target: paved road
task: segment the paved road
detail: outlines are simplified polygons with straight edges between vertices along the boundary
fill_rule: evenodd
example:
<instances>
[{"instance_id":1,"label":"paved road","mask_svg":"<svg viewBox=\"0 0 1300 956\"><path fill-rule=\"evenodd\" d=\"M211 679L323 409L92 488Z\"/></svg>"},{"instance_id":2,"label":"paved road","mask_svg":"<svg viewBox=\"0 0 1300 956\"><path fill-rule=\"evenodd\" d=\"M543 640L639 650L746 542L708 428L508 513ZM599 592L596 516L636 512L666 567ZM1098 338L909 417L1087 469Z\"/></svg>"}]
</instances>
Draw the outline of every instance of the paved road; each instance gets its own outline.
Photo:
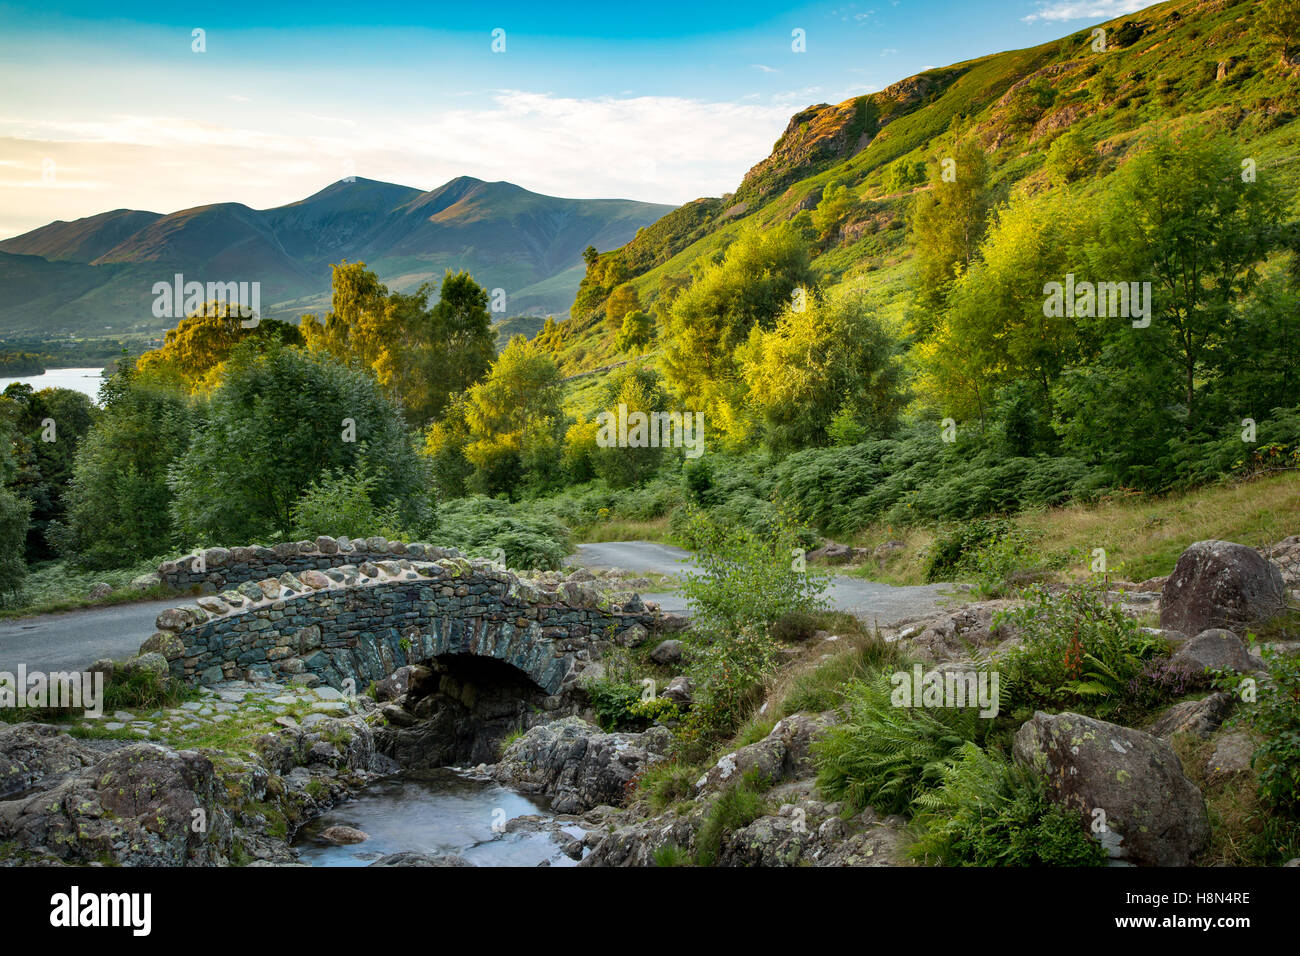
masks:
<instances>
[{"instance_id":1,"label":"paved road","mask_svg":"<svg viewBox=\"0 0 1300 956\"><path fill-rule=\"evenodd\" d=\"M124 659L136 653L141 643L155 630L154 621L161 609L185 602L182 597L0 621L0 671L14 673L21 662L31 671L60 671L81 669L100 658ZM947 593L943 585L897 587L850 577L835 576L827 595L833 606L884 626L927 615L939 609ZM649 542L612 542L580 545L571 562L592 568L619 567L634 571L673 574L696 568L689 551ZM658 601L665 611L686 612L686 599L675 593L643 594L644 599Z\"/></svg>"},{"instance_id":2,"label":"paved road","mask_svg":"<svg viewBox=\"0 0 1300 956\"><path fill-rule=\"evenodd\" d=\"M121 659L134 655L143 641L153 633L155 619L162 609L184 603L184 597L166 599L0 621L0 671L15 672L18 664L25 664L29 670L54 671L79 670L101 658Z\"/></svg>"},{"instance_id":3,"label":"paved road","mask_svg":"<svg viewBox=\"0 0 1300 956\"><path fill-rule=\"evenodd\" d=\"M835 575L826 595L833 609L851 613L867 621L886 626L929 615L942 610L944 601L953 598L950 585L895 586L853 577ZM590 568L619 567L638 572L678 573L697 568L690 553L682 549L655 543L634 541L581 544L569 561ZM685 599L675 594L645 594L644 599L659 601L664 611L685 611Z\"/></svg>"}]
</instances>

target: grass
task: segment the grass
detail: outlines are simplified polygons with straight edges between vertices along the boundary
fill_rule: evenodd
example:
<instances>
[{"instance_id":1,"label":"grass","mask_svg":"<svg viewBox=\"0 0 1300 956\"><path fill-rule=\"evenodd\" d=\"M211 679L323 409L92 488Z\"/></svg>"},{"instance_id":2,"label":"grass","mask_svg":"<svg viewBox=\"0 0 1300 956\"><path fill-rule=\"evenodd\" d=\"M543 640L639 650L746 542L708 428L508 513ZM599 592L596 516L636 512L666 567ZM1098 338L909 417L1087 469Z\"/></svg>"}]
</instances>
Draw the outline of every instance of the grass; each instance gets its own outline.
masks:
<instances>
[{"instance_id":1,"label":"grass","mask_svg":"<svg viewBox=\"0 0 1300 956\"><path fill-rule=\"evenodd\" d=\"M769 785L759 771L751 769L737 782L719 795L712 805L698 834L697 841L696 864L700 866L712 866L721 850L723 839L726 834L743 828L765 814L769 808L769 801L763 796Z\"/></svg>"},{"instance_id":2,"label":"grass","mask_svg":"<svg viewBox=\"0 0 1300 956\"><path fill-rule=\"evenodd\" d=\"M108 606L178 596L175 590L160 584L147 588L132 588L129 583L139 575L157 571L159 561L152 560L127 568L99 571L88 571L75 568L62 561L47 562L31 567L16 602L0 609L0 619L51 613L90 607ZM114 590L104 598L93 600L88 597L91 588L100 583L109 584Z\"/></svg>"},{"instance_id":3,"label":"grass","mask_svg":"<svg viewBox=\"0 0 1300 956\"><path fill-rule=\"evenodd\" d=\"M616 541L647 541L664 544L671 544L669 533L669 518L665 517L647 520L615 519L594 523L577 531L576 535L583 543L596 543Z\"/></svg>"},{"instance_id":4,"label":"grass","mask_svg":"<svg viewBox=\"0 0 1300 956\"><path fill-rule=\"evenodd\" d=\"M1203 740L1192 734L1179 732L1170 742L1187 776L1201 791L1205 799L1211 830L1211 845L1199 862L1202 866L1258 866L1266 863L1261 854L1265 812L1259 800L1256 782L1253 776L1247 781L1229 779L1212 786L1206 779L1205 766L1215 747L1213 739Z\"/></svg>"},{"instance_id":5,"label":"grass","mask_svg":"<svg viewBox=\"0 0 1300 956\"><path fill-rule=\"evenodd\" d=\"M1112 579L1137 582L1170 573L1183 551L1195 541L1218 538L1254 547L1269 546L1296 532L1300 521L1300 473L1285 473L1245 482L1225 482L1188 492L1157 497L1137 494L1118 496L1093 504L1079 504L1018 514L1010 519L1015 526L1038 536L1038 549L1047 556L1065 556L1068 566L1058 575L1067 581L1089 578L1093 551L1103 547ZM870 548L887 540L901 541L905 546L880 568L873 560L847 573L898 585L925 584L925 550L934 539L934 531L925 528L893 529L874 527L862 530L853 540L854 545Z\"/></svg>"}]
</instances>

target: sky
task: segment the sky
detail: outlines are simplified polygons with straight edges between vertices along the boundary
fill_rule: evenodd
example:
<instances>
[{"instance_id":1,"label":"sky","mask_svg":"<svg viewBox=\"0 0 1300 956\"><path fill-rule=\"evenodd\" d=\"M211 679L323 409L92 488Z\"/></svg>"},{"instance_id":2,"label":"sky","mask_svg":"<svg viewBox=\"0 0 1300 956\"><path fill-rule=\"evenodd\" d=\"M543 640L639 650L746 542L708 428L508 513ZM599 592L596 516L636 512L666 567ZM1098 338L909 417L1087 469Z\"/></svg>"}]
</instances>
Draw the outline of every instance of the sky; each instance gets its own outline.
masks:
<instances>
[{"instance_id":1,"label":"sky","mask_svg":"<svg viewBox=\"0 0 1300 956\"><path fill-rule=\"evenodd\" d=\"M512 182L536 192L575 198L617 197L676 204L734 190L748 169L767 155L795 111L875 91L924 69L1044 42L1148 5L1140 0L834 0L819 3L705 2L500 3L316 2L277 4L231 0L218 3L0 2L0 239L16 235L57 219L70 220L117 208L170 212L221 201L266 208L298 200L350 175L431 189L459 175Z\"/></svg>"}]
</instances>

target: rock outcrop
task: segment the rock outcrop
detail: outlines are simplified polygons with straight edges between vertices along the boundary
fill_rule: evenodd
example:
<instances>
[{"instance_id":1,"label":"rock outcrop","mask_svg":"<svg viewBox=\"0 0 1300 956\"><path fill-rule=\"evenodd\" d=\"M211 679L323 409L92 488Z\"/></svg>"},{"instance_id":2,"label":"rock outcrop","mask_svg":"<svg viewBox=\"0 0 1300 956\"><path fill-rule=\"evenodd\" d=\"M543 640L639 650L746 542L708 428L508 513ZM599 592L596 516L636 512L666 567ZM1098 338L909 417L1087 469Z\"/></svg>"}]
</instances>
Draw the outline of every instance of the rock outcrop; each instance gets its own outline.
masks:
<instances>
[{"instance_id":1,"label":"rock outcrop","mask_svg":"<svg viewBox=\"0 0 1300 956\"><path fill-rule=\"evenodd\" d=\"M1280 612L1286 604L1286 591L1280 570L1254 549L1221 540L1208 540L1194 543L1183 552L1162 590L1160 604L1160 626L1192 635L1219 628L1234 630L1259 624Z\"/></svg>"},{"instance_id":2,"label":"rock outcrop","mask_svg":"<svg viewBox=\"0 0 1300 956\"><path fill-rule=\"evenodd\" d=\"M1051 801L1077 813L1115 860L1141 865L1186 866L1208 846L1210 833L1206 807L1200 791L1184 774L1179 760L1167 743L1143 732L1072 713L1050 715L1039 711L1016 732L1014 758L1044 775Z\"/></svg>"}]
</instances>

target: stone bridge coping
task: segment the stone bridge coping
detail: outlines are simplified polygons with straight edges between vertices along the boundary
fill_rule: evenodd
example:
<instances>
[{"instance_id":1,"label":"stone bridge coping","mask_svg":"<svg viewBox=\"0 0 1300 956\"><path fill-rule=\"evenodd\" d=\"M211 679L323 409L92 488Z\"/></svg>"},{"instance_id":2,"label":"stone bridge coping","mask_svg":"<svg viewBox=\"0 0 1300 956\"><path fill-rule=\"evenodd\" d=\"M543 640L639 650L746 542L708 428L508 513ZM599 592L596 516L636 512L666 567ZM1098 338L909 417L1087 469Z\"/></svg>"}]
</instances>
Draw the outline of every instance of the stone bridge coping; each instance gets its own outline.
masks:
<instances>
[{"instance_id":1,"label":"stone bridge coping","mask_svg":"<svg viewBox=\"0 0 1300 956\"><path fill-rule=\"evenodd\" d=\"M190 569L195 559L201 556L206 567L210 569L251 562L260 559L270 561L296 557L300 555L315 556L332 556L342 554L355 554L359 557L384 555L412 559L462 558L461 552L455 548L442 548L419 542L390 541L382 536L352 539L347 537L320 536L315 539L280 543L269 546L252 545L229 548L219 547L206 548L177 559L161 562L158 571L163 576Z\"/></svg>"},{"instance_id":2,"label":"stone bridge coping","mask_svg":"<svg viewBox=\"0 0 1300 956\"><path fill-rule=\"evenodd\" d=\"M373 587L394 582L449 579L455 580L475 574L505 585L505 594L527 604L564 604L579 608L599 608L599 595L595 588L584 582L564 582L555 590L542 589L485 559L454 557L428 561L394 560L342 565L324 570L308 570L255 581L246 581L231 590L196 598L193 603L166 609L157 616L156 627L160 630L179 634L196 625L241 614L250 613L319 592ZM653 615L658 609L656 605L643 603L635 593L627 604L601 608L614 614Z\"/></svg>"}]
</instances>

